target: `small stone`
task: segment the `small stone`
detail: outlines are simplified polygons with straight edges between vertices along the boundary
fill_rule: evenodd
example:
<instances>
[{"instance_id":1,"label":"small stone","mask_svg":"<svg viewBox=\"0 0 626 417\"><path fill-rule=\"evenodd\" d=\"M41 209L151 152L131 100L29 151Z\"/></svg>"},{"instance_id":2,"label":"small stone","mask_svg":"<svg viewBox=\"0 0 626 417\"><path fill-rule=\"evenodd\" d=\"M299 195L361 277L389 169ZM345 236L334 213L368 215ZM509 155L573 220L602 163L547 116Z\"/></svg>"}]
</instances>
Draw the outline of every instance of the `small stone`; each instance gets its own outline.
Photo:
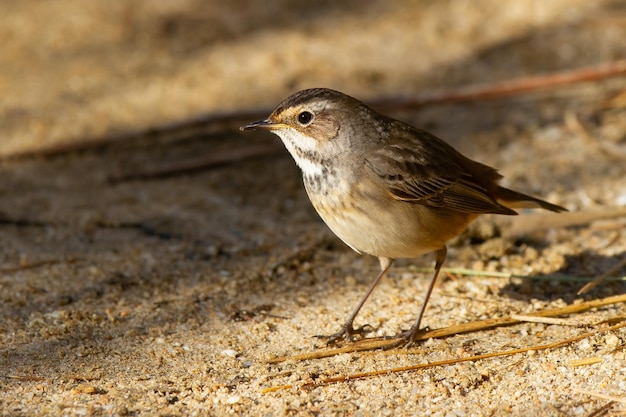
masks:
<instances>
[{"instance_id":1,"label":"small stone","mask_svg":"<svg viewBox=\"0 0 626 417\"><path fill-rule=\"evenodd\" d=\"M227 350L223 350L222 353L224 355L233 358L235 358L240 354L234 350L230 349L225 349Z\"/></svg>"},{"instance_id":2,"label":"small stone","mask_svg":"<svg viewBox=\"0 0 626 417\"><path fill-rule=\"evenodd\" d=\"M239 402L241 399L241 397L239 396L231 396L227 398L226 403L230 405L239 403Z\"/></svg>"}]
</instances>

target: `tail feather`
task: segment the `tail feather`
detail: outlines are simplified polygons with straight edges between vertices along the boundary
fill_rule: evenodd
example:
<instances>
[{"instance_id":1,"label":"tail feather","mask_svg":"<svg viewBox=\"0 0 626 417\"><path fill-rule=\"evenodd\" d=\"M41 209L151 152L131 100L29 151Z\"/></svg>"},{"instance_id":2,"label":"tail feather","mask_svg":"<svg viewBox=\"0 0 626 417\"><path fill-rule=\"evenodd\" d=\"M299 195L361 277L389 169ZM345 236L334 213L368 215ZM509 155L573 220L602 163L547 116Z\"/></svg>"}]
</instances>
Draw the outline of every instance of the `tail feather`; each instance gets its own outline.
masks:
<instances>
[{"instance_id":1,"label":"tail feather","mask_svg":"<svg viewBox=\"0 0 626 417\"><path fill-rule=\"evenodd\" d=\"M540 208L555 212L569 211L563 207L553 204L531 196L515 191L502 187L498 187L497 194L497 201L501 204L509 208Z\"/></svg>"}]
</instances>

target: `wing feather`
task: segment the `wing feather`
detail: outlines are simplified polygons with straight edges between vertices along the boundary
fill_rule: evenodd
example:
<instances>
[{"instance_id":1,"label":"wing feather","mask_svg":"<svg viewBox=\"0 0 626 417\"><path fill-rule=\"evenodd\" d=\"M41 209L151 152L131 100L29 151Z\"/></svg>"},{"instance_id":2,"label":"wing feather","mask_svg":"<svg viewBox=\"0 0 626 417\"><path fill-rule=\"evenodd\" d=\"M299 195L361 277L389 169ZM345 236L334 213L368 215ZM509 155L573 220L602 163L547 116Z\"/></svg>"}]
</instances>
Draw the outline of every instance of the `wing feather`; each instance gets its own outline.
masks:
<instances>
[{"instance_id":1,"label":"wing feather","mask_svg":"<svg viewBox=\"0 0 626 417\"><path fill-rule=\"evenodd\" d=\"M372 151L365 160L365 165L379 177L394 198L412 203L441 208L445 208L465 213L478 213L517 214L516 212L498 203L493 196L493 190L497 189L500 176L494 169L470 160L436 137L424 131L416 130L407 132L397 143L382 146Z\"/></svg>"}]
</instances>

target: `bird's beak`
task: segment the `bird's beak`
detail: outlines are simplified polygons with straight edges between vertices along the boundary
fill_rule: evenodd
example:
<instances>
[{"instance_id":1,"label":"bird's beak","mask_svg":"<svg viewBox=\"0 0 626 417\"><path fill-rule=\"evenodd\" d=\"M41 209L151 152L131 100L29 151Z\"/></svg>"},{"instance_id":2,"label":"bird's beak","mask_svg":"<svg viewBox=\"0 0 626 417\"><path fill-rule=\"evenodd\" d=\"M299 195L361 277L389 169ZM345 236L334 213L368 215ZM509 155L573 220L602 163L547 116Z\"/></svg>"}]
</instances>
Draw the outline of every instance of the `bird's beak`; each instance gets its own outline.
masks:
<instances>
[{"instance_id":1,"label":"bird's beak","mask_svg":"<svg viewBox=\"0 0 626 417\"><path fill-rule=\"evenodd\" d=\"M257 121L245 125L240 127L240 131L249 130L259 129L270 130L278 125L277 124L268 119Z\"/></svg>"}]
</instances>

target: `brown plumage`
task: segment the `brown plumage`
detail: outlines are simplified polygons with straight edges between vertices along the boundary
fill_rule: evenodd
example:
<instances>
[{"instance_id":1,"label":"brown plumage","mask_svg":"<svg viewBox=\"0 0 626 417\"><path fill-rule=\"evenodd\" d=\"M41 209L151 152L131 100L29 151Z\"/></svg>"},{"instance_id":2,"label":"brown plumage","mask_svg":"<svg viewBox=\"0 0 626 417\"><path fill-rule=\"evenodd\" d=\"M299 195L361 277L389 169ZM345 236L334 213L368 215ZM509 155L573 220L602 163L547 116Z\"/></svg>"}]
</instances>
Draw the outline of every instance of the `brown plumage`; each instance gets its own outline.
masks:
<instances>
[{"instance_id":1,"label":"brown plumage","mask_svg":"<svg viewBox=\"0 0 626 417\"><path fill-rule=\"evenodd\" d=\"M513 208L526 207L541 208L556 212L566 211L563 207L502 187L498 183L501 177L495 169L465 157L444 141L423 130L379 114L354 98L330 89L311 89L296 93L279 104L268 119L246 125L242 129L265 128L279 136L302 171L306 191L314 207L333 232L355 251L378 257L382 270L340 331L329 338L331 342L351 337L363 329L353 329L353 322L363 304L395 258L413 258L429 252L436 254L436 265L423 304L411 329L402 334L401 343L411 344L415 339L429 297L446 255L446 242L461 233L471 221L481 214L517 215Z\"/></svg>"}]
</instances>

